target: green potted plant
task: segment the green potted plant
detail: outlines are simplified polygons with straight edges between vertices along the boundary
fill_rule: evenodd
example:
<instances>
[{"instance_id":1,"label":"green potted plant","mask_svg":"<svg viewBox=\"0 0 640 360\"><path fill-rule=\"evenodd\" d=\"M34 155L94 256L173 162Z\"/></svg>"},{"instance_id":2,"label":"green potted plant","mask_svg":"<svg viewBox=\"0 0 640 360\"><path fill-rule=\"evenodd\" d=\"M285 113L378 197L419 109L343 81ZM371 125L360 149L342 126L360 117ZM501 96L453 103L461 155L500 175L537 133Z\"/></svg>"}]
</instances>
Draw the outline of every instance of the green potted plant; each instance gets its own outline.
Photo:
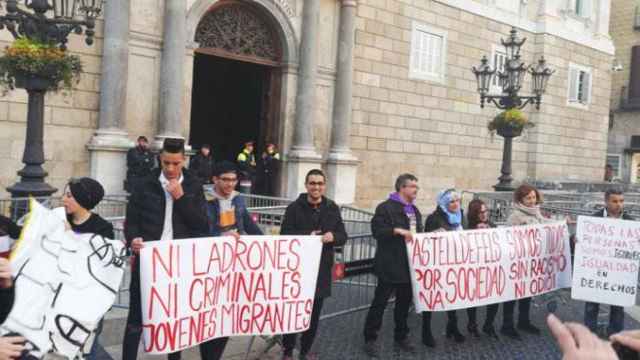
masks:
<instances>
[{"instance_id":1,"label":"green potted plant","mask_svg":"<svg viewBox=\"0 0 640 360\"><path fill-rule=\"evenodd\" d=\"M511 109L502 112L495 116L488 124L488 129L493 137L496 132L503 137L517 137L521 135L523 130L534 127L536 125L528 120L522 111L518 109Z\"/></svg>"},{"instance_id":2,"label":"green potted plant","mask_svg":"<svg viewBox=\"0 0 640 360\"><path fill-rule=\"evenodd\" d=\"M0 57L0 85L7 89L21 88L44 91L52 90L57 91L61 89L70 90L74 83L78 83L82 69L82 63L78 56L69 54L53 44L49 44L22 37L14 41L11 45L7 47L4 55Z\"/></svg>"}]
</instances>

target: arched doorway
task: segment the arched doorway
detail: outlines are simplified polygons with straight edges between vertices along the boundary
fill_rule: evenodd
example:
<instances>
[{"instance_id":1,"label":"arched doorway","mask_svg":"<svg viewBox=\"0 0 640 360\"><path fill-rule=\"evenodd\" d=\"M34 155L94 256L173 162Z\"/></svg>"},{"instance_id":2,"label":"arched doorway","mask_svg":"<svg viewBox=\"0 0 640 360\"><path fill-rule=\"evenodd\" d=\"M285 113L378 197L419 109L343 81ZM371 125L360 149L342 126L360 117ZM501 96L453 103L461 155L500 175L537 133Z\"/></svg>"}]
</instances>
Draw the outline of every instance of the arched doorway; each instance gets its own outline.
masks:
<instances>
[{"instance_id":1,"label":"arched doorway","mask_svg":"<svg viewBox=\"0 0 640 360\"><path fill-rule=\"evenodd\" d=\"M267 143L280 143L280 118L281 67L283 55L283 47L275 24L261 9L249 3L236 1L219 1L201 19L195 31L195 40L200 46L195 50L193 75L190 138L191 145L196 149L205 144L211 144L216 159L234 161L246 141L256 141L256 156L259 156Z\"/></svg>"}]
</instances>

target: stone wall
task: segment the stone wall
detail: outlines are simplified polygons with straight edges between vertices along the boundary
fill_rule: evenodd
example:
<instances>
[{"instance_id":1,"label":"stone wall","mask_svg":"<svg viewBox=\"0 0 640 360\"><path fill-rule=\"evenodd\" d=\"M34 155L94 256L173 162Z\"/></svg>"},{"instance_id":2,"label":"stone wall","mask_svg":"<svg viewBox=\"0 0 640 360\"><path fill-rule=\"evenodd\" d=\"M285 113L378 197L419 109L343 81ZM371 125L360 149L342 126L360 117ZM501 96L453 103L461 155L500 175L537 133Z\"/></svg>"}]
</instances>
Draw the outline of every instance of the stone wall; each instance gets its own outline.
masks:
<instances>
[{"instance_id":1,"label":"stone wall","mask_svg":"<svg viewBox=\"0 0 640 360\"><path fill-rule=\"evenodd\" d=\"M81 56L84 70L79 83L70 91L61 91L57 93L50 93L46 96L44 140L45 163L44 168L49 174L47 181L61 191L69 177L89 174L89 154L85 147L97 125L101 65L102 33L102 21L98 20L95 43L90 47L84 43L84 37L70 35L68 47L70 52ZM0 196L7 196L6 187L15 183L18 179L16 172L23 167L22 158L26 134L27 100L26 91L19 89L8 92L0 97L0 166L3 170L0 174ZM7 31L3 29L0 33L0 51L4 51L13 39Z\"/></svg>"},{"instance_id":2,"label":"stone wall","mask_svg":"<svg viewBox=\"0 0 640 360\"><path fill-rule=\"evenodd\" d=\"M390 191L395 177L404 172L416 173L421 183L420 203L430 204L438 190L454 186L461 189L489 189L499 175L502 153L502 141L500 137L491 138L485 125L498 111L492 106L481 109L471 68L509 33L510 26L433 1L407 3L403 1L364 0L359 3L356 35L354 101L352 144L361 163L358 170L357 203L365 207L372 207ZM609 55L553 36L520 32L529 39L525 45L523 59L529 64L543 54L556 71L552 78L540 112L528 108L527 113L538 126L514 142L514 174L517 179L532 178L576 178L594 181L602 176L606 145L606 131L610 92ZM448 36L446 80L444 84L409 79L410 44L413 21L446 31ZM594 76L593 100L588 109L578 109L567 106L568 66L570 62L592 67ZM524 87L526 92L531 85L527 82Z\"/></svg>"},{"instance_id":3,"label":"stone wall","mask_svg":"<svg viewBox=\"0 0 640 360\"><path fill-rule=\"evenodd\" d=\"M640 111L626 111L620 108L622 88L628 87L631 65L631 47L640 44L640 31L634 29L634 21L637 2L632 0L619 0L612 3L612 10L610 32L616 47L616 52L615 56L620 65L622 65L622 70L613 73L612 80L611 108L613 112L612 123L608 139L608 154L621 155L622 162L620 168L621 172L620 177L625 182L636 180L631 178L632 156L624 153L624 149L629 148L631 136L640 134Z\"/></svg>"}]
</instances>

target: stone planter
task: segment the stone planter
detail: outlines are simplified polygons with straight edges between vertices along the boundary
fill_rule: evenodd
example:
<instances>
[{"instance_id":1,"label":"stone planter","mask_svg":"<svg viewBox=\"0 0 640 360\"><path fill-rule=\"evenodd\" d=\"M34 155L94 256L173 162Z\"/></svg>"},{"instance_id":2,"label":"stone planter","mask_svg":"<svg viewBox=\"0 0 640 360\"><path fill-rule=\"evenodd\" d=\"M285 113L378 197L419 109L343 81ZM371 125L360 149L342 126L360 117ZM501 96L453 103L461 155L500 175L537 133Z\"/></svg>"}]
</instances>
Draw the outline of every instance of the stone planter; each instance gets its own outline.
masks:
<instances>
[{"instance_id":1,"label":"stone planter","mask_svg":"<svg viewBox=\"0 0 640 360\"><path fill-rule=\"evenodd\" d=\"M47 77L30 75L31 74L17 73L15 76L15 87L29 90L38 91L47 91L55 85L51 79Z\"/></svg>"},{"instance_id":2,"label":"stone planter","mask_svg":"<svg viewBox=\"0 0 640 360\"><path fill-rule=\"evenodd\" d=\"M523 128L519 127L504 126L496 129L497 133L501 136L506 138L508 137L512 138L520 136L522 134Z\"/></svg>"}]
</instances>

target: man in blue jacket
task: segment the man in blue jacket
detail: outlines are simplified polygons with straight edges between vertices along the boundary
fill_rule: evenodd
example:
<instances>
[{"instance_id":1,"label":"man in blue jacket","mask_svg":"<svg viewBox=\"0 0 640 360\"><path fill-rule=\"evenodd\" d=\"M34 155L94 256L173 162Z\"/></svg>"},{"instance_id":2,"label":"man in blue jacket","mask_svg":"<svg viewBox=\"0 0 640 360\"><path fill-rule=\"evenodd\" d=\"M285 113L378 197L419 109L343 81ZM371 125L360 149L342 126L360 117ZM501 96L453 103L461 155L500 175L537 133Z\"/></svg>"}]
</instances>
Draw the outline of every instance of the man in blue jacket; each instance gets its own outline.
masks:
<instances>
[{"instance_id":1,"label":"man in blue jacket","mask_svg":"<svg viewBox=\"0 0 640 360\"><path fill-rule=\"evenodd\" d=\"M253 221L247 209L243 198L234 190L238 181L238 175L236 166L232 163L224 161L216 166L212 180L214 185L212 199L207 201L207 214L209 222L209 232L211 236L232 236L237 239L242 235L263 235L262 231ZM213 360L220 359L223 353L229 337L224 337L211 340L211 347L212 351L208 359Z\"/></svg>"}]
</instances>

